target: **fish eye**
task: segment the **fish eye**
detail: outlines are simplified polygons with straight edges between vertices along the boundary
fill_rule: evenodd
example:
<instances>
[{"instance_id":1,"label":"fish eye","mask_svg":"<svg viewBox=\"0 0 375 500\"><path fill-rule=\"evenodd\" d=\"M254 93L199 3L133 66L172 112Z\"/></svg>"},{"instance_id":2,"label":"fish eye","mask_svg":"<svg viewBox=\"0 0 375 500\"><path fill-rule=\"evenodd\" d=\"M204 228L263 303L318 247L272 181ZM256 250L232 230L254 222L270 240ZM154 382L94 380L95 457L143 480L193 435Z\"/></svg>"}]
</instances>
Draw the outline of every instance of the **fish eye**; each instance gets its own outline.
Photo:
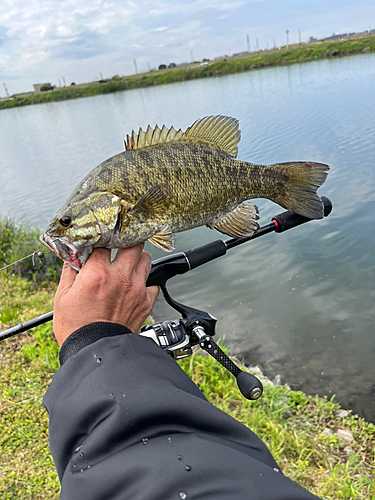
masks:
<instances>
[{"instance_id":1,"label":"fish eye","mask_svg":"<svg viewBox=\"0 0 375 500\"><path fill-rule=\"evenodd\" d=\"M60 224L64 227L69 227L71 224L72 220L70 216L64 216L59 220Z\"/></svg>"}]
</instances>

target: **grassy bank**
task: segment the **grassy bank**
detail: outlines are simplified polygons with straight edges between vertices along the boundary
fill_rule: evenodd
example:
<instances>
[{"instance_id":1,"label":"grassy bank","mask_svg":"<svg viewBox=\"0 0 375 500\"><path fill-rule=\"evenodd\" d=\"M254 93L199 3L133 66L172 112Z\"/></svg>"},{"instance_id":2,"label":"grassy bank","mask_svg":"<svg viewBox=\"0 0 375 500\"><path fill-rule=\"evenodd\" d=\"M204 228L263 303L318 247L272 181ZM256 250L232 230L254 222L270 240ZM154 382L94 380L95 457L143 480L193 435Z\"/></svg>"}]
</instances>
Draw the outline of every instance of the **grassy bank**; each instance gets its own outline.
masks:
<instances>
[{"instance_id":1,"label":"grassy bank","mask_svg":"<svg viewBox=\"0 0 375 500\"><path fill-rule=\"evenodd\" d=\"M266 443L285 474L318 495L330 499L375 499L373 479L375 467L374 445L375 439L375 427L348 413L341 411L338 404L319 397L309 397L300 392L291 391L287 386L266 385L263 398L256 402L249 402L242 399L232 376L208 356L198 351L191 357L180 363L182 367L198 385L211 402L249 427ZM59 485L48 447L48 419L42 405L42 398L58 366L57 358L58 348L49 323L27 333L0 343L0 408L1 422L0 443L2 459L0 465L0 499L15 499L51 500L58 498ZM2 271L0 275L0 319L2 328L51 310L56 281L28 278ZM4 220L0 225L0 265L5 252L8 259L13 260L12 252L21 252L19 245L12 250L8 241L2 242ZM16 237L27 237L26 228L20 232L12 223ZM51 273L55 273L56 265L51 263Z\"/></svg>"},{"instance_id":2,"label":"grassy bank","mask_svg":"<svg viewBox=\"0 0 375 500\"><path fill-rule=\"evenodd\" d=\"M214 76L225 75L249 70L315 60L326 58L330 58L375 51L375 35L332 42L317 42L310 44L293 45L279 49L258 52L212 62L203 67L195 64L121 78L117 76L113 77L109 82L85 84L63 88L37 94L31 93L27 95L12 96L9 100L0 101L0 109L57 101L127 90L132 89Z\"/></svg>"}]
</instances>

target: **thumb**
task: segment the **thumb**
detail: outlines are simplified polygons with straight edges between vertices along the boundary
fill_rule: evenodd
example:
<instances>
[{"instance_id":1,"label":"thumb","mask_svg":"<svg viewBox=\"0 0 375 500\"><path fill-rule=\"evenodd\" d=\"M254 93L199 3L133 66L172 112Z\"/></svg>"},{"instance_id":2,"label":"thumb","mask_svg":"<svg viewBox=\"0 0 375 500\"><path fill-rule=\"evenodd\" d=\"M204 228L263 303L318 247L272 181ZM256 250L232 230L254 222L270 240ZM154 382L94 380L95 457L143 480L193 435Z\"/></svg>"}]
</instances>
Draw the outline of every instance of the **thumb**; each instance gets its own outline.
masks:
<instances>
[{"instance_id":1,"label":"thumb","mask_svg":"<svg viewBox=\"0 0 375 500\"><path fill-rule=\"evenodd\" d=\"M60 294L64 294L70 290L74 283L78 274L68 263L64 262L60 279L60 282L58 287L58 291Z\"/></svg>"}]
</instances>

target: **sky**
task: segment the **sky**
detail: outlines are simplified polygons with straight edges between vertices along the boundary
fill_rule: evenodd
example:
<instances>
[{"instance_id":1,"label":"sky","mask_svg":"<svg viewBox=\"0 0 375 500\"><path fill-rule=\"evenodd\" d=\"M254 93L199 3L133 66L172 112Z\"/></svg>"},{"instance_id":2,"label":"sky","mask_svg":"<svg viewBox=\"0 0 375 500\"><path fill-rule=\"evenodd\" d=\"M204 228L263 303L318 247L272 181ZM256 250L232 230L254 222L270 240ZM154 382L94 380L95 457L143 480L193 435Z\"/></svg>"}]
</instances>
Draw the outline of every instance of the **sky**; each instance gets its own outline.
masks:
<instances>
[{"instance_id":1,"label":"sky","mask_svg":"<svg viewBox=\"0 0 375 500\"><path fill-rule=\"evenodd\" d=\"M255 50L257 39L260 48L286 45L286 30L289 30L289 43L297 43L299 39L299 29L302 41L308 41L310 36L320 38L329 36L334 33L359 32L375 27L375 0L167 0L50 0L0 0L0 97L5 97L5 84L10 95L33 90L33 83L49 83L56 85L86 82L101 78L110 78L115 75L129 75L135 73L135 60L138 73L163 64L188 62L246 51L248 34L251 50Z\"/></svg>"}]
</instances>

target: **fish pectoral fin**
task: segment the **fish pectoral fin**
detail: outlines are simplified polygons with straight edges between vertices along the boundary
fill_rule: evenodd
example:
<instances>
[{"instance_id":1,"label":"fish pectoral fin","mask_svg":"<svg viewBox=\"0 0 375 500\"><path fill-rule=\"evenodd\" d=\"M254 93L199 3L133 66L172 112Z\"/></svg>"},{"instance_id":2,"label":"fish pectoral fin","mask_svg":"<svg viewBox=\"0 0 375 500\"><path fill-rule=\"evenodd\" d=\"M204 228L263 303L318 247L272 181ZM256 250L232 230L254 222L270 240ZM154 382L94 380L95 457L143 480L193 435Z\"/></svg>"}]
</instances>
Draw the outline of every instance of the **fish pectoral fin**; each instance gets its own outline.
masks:
<instances>
[{"instance_id":1,"label":"fish pectoral fin","mask_svg":"<svg viewBox=\"0 0 375 500\"><path fill-rule=\"evenodd\" d=\"M149 218L159 214L163 214L168 206L169 206L172 195L172 191L167 183L160 183L150 188L137 202L131 210L131 212L135 213L139 213L143 214L147 218Z\"/></svg>"},{"instance_id":2,"label":"fish pectoral fin","mask_svg":"<svg viewBox=\"0 0 375 500\"><path fill-rule=\"evenodd\" d=\"M148 240L151 244L160 249L167 252L172 252L175 247L175 237L171 230L170 226L166 226L162 231L156 234Z\"/></svg>"},{"instance_id":3,"label":"fish pectoral fin","mask_svg":"<svg viewBox=\"0 0 375 500\"><path fill-rule=\"evenodd\" d=\"M246 201L237 206L234 210L210 222L207 226L211 229L215 228L222 233L237 238L247 238L252 236L259 228L257 221L259 219L257 207L253 204Z\"/></svg>"}]
</instances>

